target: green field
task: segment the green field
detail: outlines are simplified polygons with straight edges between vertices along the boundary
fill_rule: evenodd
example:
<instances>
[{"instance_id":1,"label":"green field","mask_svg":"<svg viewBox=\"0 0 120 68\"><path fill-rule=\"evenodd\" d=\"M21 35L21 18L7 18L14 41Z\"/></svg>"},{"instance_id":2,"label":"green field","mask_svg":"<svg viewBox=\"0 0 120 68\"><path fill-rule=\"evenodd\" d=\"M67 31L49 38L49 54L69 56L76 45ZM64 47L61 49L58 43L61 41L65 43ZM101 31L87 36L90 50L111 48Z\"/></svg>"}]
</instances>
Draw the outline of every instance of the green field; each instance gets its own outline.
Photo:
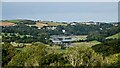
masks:
<instances>
[{"instance_id":1,"label":"green field","mask_svg":"<svg viewBox=\"0 0 120 68\"><path fill-rule=\"evenodd\" d=\"M67 26L67 24L61 23L51 22L46 23L49 25L47 26L59 26L57 25Z\"/></svg>"},{"instance_id":2,"label":"green field","mask_svg":"<svg viewBox=\"0 0 120 68\"><path fill-rule=\"evenodd\" d=\"M72 44L75 46L89 46L90 47L97 44L100 44L102 42L95 41L92 41L88 42L76 42Z\"/></svg>"},{"instance_id":3,"label":"green field","mask_svg":"<svg viewBox=\"0 0 120 68\"><path fill-rule=\"evenodd\" d=\"M80 35L78 36L72 36L75 37L78 39L76 40L86 40L87 38L86 39L87 35Z\"/></svg>"},{"instance_id":4,"label":"green field","mask_svg":"<svg viewBox=\"0 0 120 68\"><path fill-rule=\"evenodd\" d=\"M78 40L86 40L87 39L87 35L74 35L70 36L65 36L69 38L69 37L76 38Z\"/></svg>"},{"instance_id":5,"label":"green field","mask_svg":"<svg viewBox=\"0 0 120 68\"><path fill-rule=\"evenodd\" d=\"M115 39L116 37L116 39L120 38L119 35L120 37L120 32L116 34L108 37L105 39Z\"/></svg>"},{"instance_id":6,"label":"green field","mask_svg":"<svg viewBox=\"0 0 120 68\"><path fill-rule=\"evenodd\" d=\"M2 39L2 36L0 36L0 39Z\"/></svg>"},{"instance_id":7,"label":"green field","mask_svg":"<svg viewBox=\"0 0 120 68\"><path fill-rule=\"evenodd\" d=\"M22 20L10 20L7 22L16 23L17 23L21 21Z\"/></svg>"}]
</instances>

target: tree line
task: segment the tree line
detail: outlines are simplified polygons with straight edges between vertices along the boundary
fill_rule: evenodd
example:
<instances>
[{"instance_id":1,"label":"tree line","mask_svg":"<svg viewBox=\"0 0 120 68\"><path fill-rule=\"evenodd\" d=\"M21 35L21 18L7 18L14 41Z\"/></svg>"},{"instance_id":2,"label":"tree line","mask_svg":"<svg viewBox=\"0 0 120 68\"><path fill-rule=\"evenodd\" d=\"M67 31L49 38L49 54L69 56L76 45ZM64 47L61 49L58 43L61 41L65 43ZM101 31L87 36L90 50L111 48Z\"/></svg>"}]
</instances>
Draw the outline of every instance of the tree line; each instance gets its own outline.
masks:
<instances>
[{"instance_id":1,"label":"tree line","mask_svg":"<svg viewBox=\"0 0 120 68\"><path fill-rule=\"evenodd\" d=\"M87 40L88 41L96 40L102 42L105 40L105 37L110 36L119 32L120 32L119 26L114 26L111 24L107 23L103 23L99 25L89 25L81 24L77 23L77 24L73 26L68 24L67 26L57 26L55 30L45 29L38 29L38 27L32 26L28 26L24 24L17 24L16 26L4 27L2 28L2 32L6 34L8 33L12 33L11 36L13 37L5 36L3 36L3 41L6 42L14 41L19 42L28 43L35 42L39 41L45 43L50 42L49 38L50 38L51 35L88 35ZM24 35L24 37L22 38L19 36L15 36L13 33L18 33L20 35ZM61 31L63 30L67 31L64 33ZM30 35L32 37L27 37L26 35ZM17 41L15 40L18 39Z\"/></svg>"}]
</instances>

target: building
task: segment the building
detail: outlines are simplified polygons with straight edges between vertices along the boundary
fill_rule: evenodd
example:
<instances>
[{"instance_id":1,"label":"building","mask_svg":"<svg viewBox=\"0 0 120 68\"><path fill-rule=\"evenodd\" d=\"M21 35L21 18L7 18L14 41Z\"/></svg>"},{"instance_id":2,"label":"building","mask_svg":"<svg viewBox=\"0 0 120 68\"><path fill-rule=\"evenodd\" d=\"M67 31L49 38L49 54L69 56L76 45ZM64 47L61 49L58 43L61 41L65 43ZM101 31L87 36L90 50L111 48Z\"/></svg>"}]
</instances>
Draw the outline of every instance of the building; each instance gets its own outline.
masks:
<instances>
[{"instance_id":1,"label":"building","mask_svg":"<svg viewBox=\"0 0 120 68\"><path fill-rule=\"evenodd\" d=\"M94 22L90 21L92 22L80 22L80 24L91 25L98 25L96 24L98 23Z\"/></svg>"},{"instance_id":2,"label":"building","mask_svg":"<svg viewBox=\"0 0 120 68\"><path fill-rule=\"evenodd\" d=\"M50 41L51 39L52 43L57 44L64 44L66 47L72 45L71 42L78 40L77 39L73 37L65 36L54 35L53 37L52 35Z\"/></svg>"},{"instance_id":3,"label":"building","mask_svg":"<svg viewBox=\"0 0 120 68\"><path fill-rule=\"evenodd\" d=\"M118 26L120 24L118 23L113 23L113 26Z\"/></svg>"},{"instance_id":4,"label":"building","mask_svg":"<svg viewBox=\"0 0 120 68\"><path fill-rule=\"evenodd\" d=\"M76 25L77 22L73 22L69 24L73 26Z\"/></svg>"}]
</instances>

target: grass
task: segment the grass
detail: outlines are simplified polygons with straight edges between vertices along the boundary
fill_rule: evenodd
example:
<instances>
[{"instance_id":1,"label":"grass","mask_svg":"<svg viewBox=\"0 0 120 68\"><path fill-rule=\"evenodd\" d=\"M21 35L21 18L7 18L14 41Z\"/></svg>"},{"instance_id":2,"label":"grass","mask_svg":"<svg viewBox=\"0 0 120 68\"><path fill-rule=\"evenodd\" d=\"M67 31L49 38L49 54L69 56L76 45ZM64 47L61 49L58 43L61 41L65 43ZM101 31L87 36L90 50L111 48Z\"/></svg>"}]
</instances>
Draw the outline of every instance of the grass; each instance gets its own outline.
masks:
<instances>
[{"instance_id":1,"label":"grass","mask_svg":"<svg viewBox=\"0 0 120 68\"><path fill-rule=\"evenodd\" d=\"M49 25L41 22L38 22L34 25L33 26L41 27L40 28L44 26L48 26Z\"/></svg>"},{"instance_id":2,"label":"grass","mask_svg":"<svg viewBox=\"0 0 120 68\"><path fill-rule=\"evenodd\" d=\"M88 42L91 43L100 44L102 42L99 42L95 40L93 41Z\"/></svg>"},{"instance_id":3,"label":"grass","mask_svg":"<svg viewBox=\"0 0 120 68\"><path fill-rule=\"evenodd\" d=\"M2 39L2 36L0 34L0 39Z\"/></svg>"},{"instance_id":4,"label":"grass","mask_svg":"<svg viewBox=\"0 0 120 68\"><path fill-rule=\"evenodd\" d=\"M20 51L24 48L15 48L16 50L20 50Z\"/></svg>"},{"instance_id":5,"label":"grass","mask_svg":"<svg viewBox=\"0 0 120 68\"><path fill-rule=\"evenodd\" d=\"M89 46L90 47L97 44L100 44L102 42L95 41L92 41L88 42L76 42L72 44L75 46Z\"/></svg>"},{"instance_id":6,"label":"grass","mask_svg":"<svg viewBox=\"0 0 120 68\"><path fill-rule=\"evenodd\" d=\"M65 36L69 38L70 37L76 38L78 40L86 40L87 39L87 35L75 35L71 36Z\"/></svg>"},{"instance_id":7,"label":"grass","mask_svg":"<svg viewBox=\"0 0 120 68\"><path fill-rule=\"evenodd\" d=\"M67 26L67 24L61 23L52 22L48 22L47 24L43 22L38 22L35 24L30 26L35 26L41 28L45 26L56 26L60 25L63 26Z\"/></svg>"},{"instance_id":8,"label":"grass","mask_svg":"<svg viewBox=\"0 0 120 68\"><path fill-rule=\"evenodd\" d=\"M21 21L19 20L9 20L9 22L13 23L17 23Z\"/></svg>"},{"instance_id":9,"label":"grass","mask_svg":"<svg viewBox=\"0 0 120 68\"><path fill-rule=\"evenodd\" d=\"M67 24L61 23L52 22L48 22L47 25L50 26L59 26L57 25L67 26Z\"/></svg>"},{"instance_id":10,"label":"grass","mask_svg":"<svg viewBox=\"0 0 120 68\"><path fill-rule=\"evenodd\" d=\"M116 39L120 38L120 36L119 38L120 32L116 34L108 37L105 39L115 39L116 37Z\"/></svg>"},{"instance_id":11,"label":"grass","mask_svg":"<svg viewBox=\"0 0 120 68\"><path fill-rule=\"evenodd\" d=\"M77 40L86 40L87 38L86 39L87 35L81 35L77 36L73 36L77 38Z\"/></svg>"},{"instance_id":12,"label":"grass","mask_svg":"<svg viewBox=\"0 0 120 68\"><path fill-rule=\"evenodd\" d=\"M82 46L80 47L85 46L90 47L97 44L100 44L102 42L95 41L92 41L88 42L82 42L72 43L72 45L76 47L77 46ZM63 49L61 49L61 46L54 45L53 46L49 46L47 47L52 50L49 51L52 53L65 53L67 51Z\"/></svg>"},{"instance_id":13,"label":"grass","mask_svg":"<svg viewBox=\"0 0 120 68\"><path fill-rule=\"evenodd\" d=\"M0 48L2 48L2 44L0 42ZM0 49L0 51L1 51L1 50Z\"/></svg>"}]
</instances>

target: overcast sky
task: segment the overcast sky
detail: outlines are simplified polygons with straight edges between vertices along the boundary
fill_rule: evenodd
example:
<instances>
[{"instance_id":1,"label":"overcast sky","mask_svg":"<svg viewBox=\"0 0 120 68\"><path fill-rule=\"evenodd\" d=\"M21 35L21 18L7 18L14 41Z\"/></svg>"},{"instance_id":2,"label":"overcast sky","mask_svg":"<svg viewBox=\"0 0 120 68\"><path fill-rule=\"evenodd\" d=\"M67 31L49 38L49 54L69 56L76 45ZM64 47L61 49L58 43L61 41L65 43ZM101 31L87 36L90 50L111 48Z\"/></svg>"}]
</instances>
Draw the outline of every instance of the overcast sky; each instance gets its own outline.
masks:
<instances>
[{"instance_id":1,"label":"overcast sky","mask_svg":"<svg viewBox=\"0 0 120 68\"><path fill-rule=\"evenodd\" d=\"M1 0L4 2L118 2L120 0Z\"/></svg>"},{"instance_id":2,"label":"overcast sky","mask_svg":"<svg viewBox=\"0 0 120 68\"><path fill-rule=\"evenodd\" d=\"M75 21L98 21L109 22L118 21L118 3L116 2L3 2L2 5L3 8L2 9L3 14L2 17L4 19L28 19L39 20L60 21L68 21L66 22Z\"/></svg>"}]
</instances>

